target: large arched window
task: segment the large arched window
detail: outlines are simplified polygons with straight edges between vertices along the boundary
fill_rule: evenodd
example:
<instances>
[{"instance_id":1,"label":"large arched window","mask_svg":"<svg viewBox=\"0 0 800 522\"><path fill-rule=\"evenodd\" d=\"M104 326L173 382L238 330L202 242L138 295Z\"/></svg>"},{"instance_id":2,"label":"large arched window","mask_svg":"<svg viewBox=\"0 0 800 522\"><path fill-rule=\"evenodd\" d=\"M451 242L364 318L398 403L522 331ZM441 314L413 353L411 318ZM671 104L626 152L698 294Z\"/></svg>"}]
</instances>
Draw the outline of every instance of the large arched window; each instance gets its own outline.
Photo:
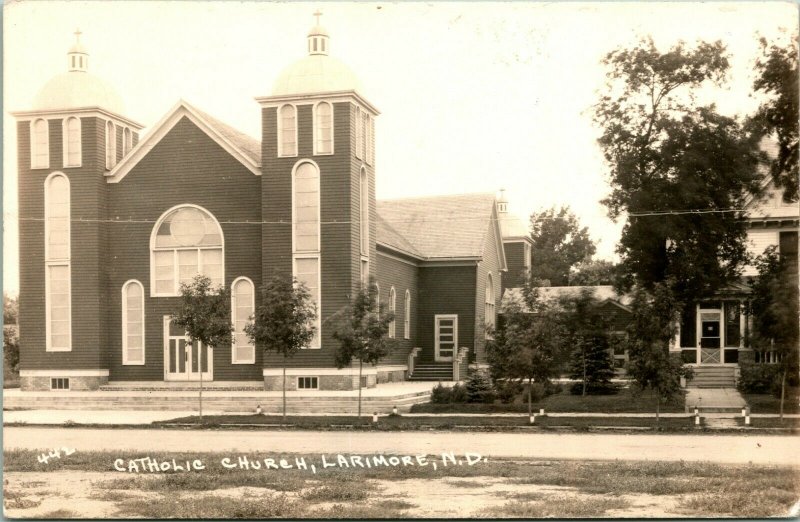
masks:
<instances>
[{"instance_id":1,"label":"large arched window","mask_svg":"<svg viewBox=\"0 0 800 522\"><path fill-rule=\"evenodd\" d=\"M280 107L278 111L278 156L297 156L297 126L296 109L293 105L287 104Z\"/></svg>"},{"instance_id":2,"label":"large arched window","mask_svg":"<svg viewBox=\"0 0 800 522\"><path fill-rule=\"evenodd\" d=\"M106 124L106 137L105 141L106 163L106 169L112 169L116 164L116 127L113 122L109 121Z\"/></svg>"},{"instance_id":3,"label":"large arched window","mask_svg":"<svg viewBox=\"0 0 800 522\"><path fill-rule=\"evenodd\" d=\"M394 287L391 286L389 296L389 309L392 314L396 314L396 292ZM396 317L389 323L389 329L388 334L389 338L395 338L396 334Z\"/></svg>"},{"instance_id":4,"label":"large arched window","mask_svg":"<svg viewBox=\"0 0 800 522\"><path fill-rule=\"evenodd\" d=\"M323 101L317 104L314 108L314 155L333 154L333 112L331 104Z\"/></svg>"},{"instance_id":5,"label":"large arched window","mask_svg":"<svg viewBox=\"0 0 800 522\"><path fill-rule=\"evenodd\" d=\"M122 288L122 355L123 365L145 365L144 290L140 281L132 280L125 283Z\"/></svg>"},{"instance_id":6,"label":"large arched window","mask_svg":"<svg viewBox=\"0 0 800 522\"><path fill-rule=\"evenodd\" d=\"M362 167L360 175L360 230L361 256L369 256L369 179L366 169Z\"/></svg>"},{"instance_id":7,"label":"large arched window","mask_svg":"<svg viewBox=\"0 0 800 522\"><path fill-rule=\"evenodd\" d=\"M245 277L239 277L232 283L231 294L232 304L231 308L233 323L232 364L255 364L255 347L245 332L245 328L255 311L255 299L254 286L251 280Z\"/></svg>"},{"instance_id":8,"label":"large arched window","mask_svg":"<svg viewBox=\"0 0 800 522\"><path fill-rule=\"evenodd\" d=\"M495 296L494 281L491 273L487 273L487 277L485 293L485 326L494 328L495 323Z\"/></svg>"},{"instance_id":9,"label":"large arched window","mask_svg":"<svg viewBox=\"0 0 800 522\"><path fill-rule=\"evenodd\" d=\"M69 117L64 120L63 129L64 167L77 167L81 166L81 123L79 118L75 117Z\"/></svg>"},{"instance_id":10,"label":"large arched window","mask_svg":"<svg viewBox=\"0 0 800 522\"><path fill-rule=\"evenodd\" d=\"M320 212L319 171L316 165L305 160L296 166L293 177L293 238L294 276L308 287L317 310L316 334L311 344L310 348L320 348L321 310L320 253Z\"/></svg>"},{"instance_id":11,"label":"large arched window","mask_svg":"<svg viewBox=\"0 0 800 522\"><path fill-rule=\"evenodd\" d=\"M404 312L404 339L410 339L410 326L411 304L411 295L409 290L407 289L405 293Z\"/></svg>"},{"instance_id":12,"label":"large arched window","mask_svg":"<svg viewBox=\"0 0 800 522\"><path fill-rule=\"evenodd\" d=\"M46 351L71 351L71 273L70 260L71 256L70 241L70 186L68 178L60 173L54 173L45 180L45 259L46 281Z\"/></svg>"},{"instance_id":13,"label":"large arched window","mask_svg":"<svg viewBox=\"0 0 800 522\"><path fill-rule=\"evenodd\" d=\"M49 168L49 129L47 120L43 119L37 119L32 122L31 127L31 168Z\"/></svg>"},{"instance_id":14,"label":"large arched window","mask_svg":"<svg viewBox=\"0 0 800 522\"><path fill-rule=\"evenodd\" d=\"M184 205L167 211L157 222L151 237L151 296L175 296L179 294L180 283L189 283L198 274L202 274L210 278L214 286L222 286L224 273L223 238L222 230L217 221L210 213L200 207L189 205Z\"/></svg>"}]
</instances>

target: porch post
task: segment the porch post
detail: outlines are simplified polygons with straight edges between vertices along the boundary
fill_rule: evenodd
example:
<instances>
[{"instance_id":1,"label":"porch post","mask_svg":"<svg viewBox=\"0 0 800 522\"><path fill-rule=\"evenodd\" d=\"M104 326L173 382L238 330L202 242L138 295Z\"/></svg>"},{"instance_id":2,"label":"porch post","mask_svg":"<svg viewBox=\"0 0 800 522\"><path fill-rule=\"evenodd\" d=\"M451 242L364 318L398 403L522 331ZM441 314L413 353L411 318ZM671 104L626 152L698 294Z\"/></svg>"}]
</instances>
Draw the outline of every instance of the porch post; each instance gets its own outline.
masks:
<instances>
[{"instance_id":1,"label":"porch post","mask_svg":"<svg viewBox=\"0 0 800 522\"><path fill-rule=\"evenodd\" d=\"M701 362L701 353L700 340L702 333L702 325L700 311L700 307L699 303L695 304L696 312L696 337L695 341L696 363L698 366Z\"/></svg>"},{"instance_id":2,"label":"porch post","mask_svg":"<svg viewBox=\"0 0 800 522\"><path fill-rule=\"evenodd\" d=\"M739 349L745 349L746 320L745 309L745 304L744 300L740 300L739 317L739 324L740 334Z\"/></svg>"}]
</instances>

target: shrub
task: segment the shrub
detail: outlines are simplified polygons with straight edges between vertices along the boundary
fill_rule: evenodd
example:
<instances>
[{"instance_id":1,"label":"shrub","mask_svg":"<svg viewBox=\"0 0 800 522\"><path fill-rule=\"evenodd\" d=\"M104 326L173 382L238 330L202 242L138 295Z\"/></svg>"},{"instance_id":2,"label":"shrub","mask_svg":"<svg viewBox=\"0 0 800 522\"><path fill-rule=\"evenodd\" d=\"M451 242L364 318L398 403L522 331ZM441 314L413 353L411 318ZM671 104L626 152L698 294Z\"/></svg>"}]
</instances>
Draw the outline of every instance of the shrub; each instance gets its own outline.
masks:
<instances>
[{"instance_id":1,"label":"shrub","mask_svg":"<svg viewBox=\"0 0 800 522\"><path fill-rule=\"evenodd\" d=\"M750 363L740 363L740 377L737 386L738 390L743 393L761 394L774 393L775 386L780 390L779 374L779 369L778 365Z\"/></svg>"},{"instance_id":2,"label":"shrub","mask_svg":"<svg viewBox=\"0 0 800 522\"><path fill-rule=\"evenodd\" d=\"M562 393L563 389L562 384L553 382L548 380L544 382L543 387L543 391L544 397L551 395L558 394Z\"/></svg>"},{"instance_id":3,"label":"shrub","mask_svg":"<svg viewBox=\"0 0 800 522\"><path fill-rule=\"evenodd\" d=\"M503 404L511 404L521 392L522 388L521 384L515 380L505 380L503 381L496 381L495 386L497 389L497 393L498 397Z\"/></svg>"},{"instance_id":4,"label":"shrub","mask_svg":"<svg viewBox=\"0 0 800 522\"><path fill-rule=\"evenodd\" d=\"M453 386L451 391L450 403L466 403L468 399L467 390L465 385L458 383Z\"/></svg>"},{"instance_id":5,"label":"shrub","mask_svg":"<svg viewBox=\"0 0 800 522\"><path fill-rule=\"evenodd\" d=\"M612 395L618 393L619 387L611 383L589 382L587 385L586 391L587 395ZM577 382L571 386L570 391L571 395L581 395L583 391L583 382Z\"/></svg>"},{"instance_id":6,"label":"shrub","mask_svg":"<svg viewBox=\"0 0 800 522\"><path fill-rule=\"evenodd\" d=\"M478 371L472 371L469 376L466 384L467 402L472 403L493 403L496 397L490 378L484 372Z\"/></svg>"},{"instance_id":7,"label":"shrub","mask_svg":"<svg viewBox=\"0 0 800 522\"><path fill-rule=\"evenodd\" d=\"M431 403L440 404L445 404L451 402L452 394L452 389L449 387L445 387L440 383L433 387L430 400Z\"/></svg>"}]
</instances>

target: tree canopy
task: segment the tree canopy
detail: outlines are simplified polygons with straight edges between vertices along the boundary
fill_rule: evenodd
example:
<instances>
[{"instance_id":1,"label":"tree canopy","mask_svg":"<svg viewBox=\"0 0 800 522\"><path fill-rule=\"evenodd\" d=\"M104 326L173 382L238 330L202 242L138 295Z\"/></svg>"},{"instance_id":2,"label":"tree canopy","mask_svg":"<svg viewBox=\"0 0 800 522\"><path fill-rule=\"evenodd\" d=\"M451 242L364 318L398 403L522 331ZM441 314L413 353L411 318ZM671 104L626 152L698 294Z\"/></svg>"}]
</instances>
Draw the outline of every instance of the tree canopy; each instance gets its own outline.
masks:
<instances>
[{"instance_id":1,"label":"tree canopy","mask_svg":"<svg viewBox=\"0 0 800 522\"><path fill-rule=\"evenodd\" d=\"M613 285L616 280L617 267L613 262L605 260L591 260L579 263L570 269L569 280L569 286L585 286L608 285Z\"/></svg>"},{"instance_id":2,"label":"tree canopy","mask_svg":"<svg viewBox=\"0 0 800 522\"><path fill-rule=\"evenodd\" d=\"M720 42L699 42L691 48L681 42L664 52L657 49L652 40L644 40L630 48L612 51L604 59L608 80L606 92L595 107L595 119L603 131L599 140L608 168L611 193L604 201L612 218L627 217L617 250L620 256L621 288L629 288L636 284L652 290L659 282L672 281L678 300L710 293L737 277L748 256L745 243L746 225L740 212L748 195L760 191L758 133L747 132L741 121L718 113L714 105L700 105L694 96L701 88L723 84L729 65L725 48Z\"/></svg>"},{"instance_id":3,"label":"tree canopy","mask_svg":"<svg viewBox=\"0 0 800 522\"><path fill-rule=\"evenodd\" d=\"M558 209L554 207L532 214L531 219L532 256L534 261L531 268L531 277L535 279L548 280L551 286L566 286L569 282L570 269L578 263L590 260L596 251L596 247L589 235L587 227L581 225L576 216L567 205Z\"/></svg>"}]
</instances>

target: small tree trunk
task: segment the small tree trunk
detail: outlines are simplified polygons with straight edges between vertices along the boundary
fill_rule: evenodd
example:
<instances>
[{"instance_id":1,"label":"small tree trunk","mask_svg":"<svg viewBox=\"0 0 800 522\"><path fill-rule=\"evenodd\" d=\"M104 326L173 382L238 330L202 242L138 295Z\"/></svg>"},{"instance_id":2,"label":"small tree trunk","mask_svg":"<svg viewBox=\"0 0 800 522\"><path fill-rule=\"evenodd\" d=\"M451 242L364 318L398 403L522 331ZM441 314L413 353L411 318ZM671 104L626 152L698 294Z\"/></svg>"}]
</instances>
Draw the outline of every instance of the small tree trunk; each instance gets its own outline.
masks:
<instances>
[{"instance_id":1,"label":"small tree trunk","mask_svg":"<svg viewBox=\"0 0 800 522\"><path fill-rule=\"evenodd\" d=\"M284 355L283 364L283 373L282 392L283 410L282 421L285 425L286 421L286 415L287 411L286 402L286 358Z\"/></svg>"},{"instance_id":2,"label":"small tree trunk","mask_svg":"<svg viewBox=\"0 0 800 522\"><path fill-rule=\"evenodd\" d=\"M200 372L199 403L199 416L201 423L203 418L202 405L203 378L203 370L202 365L203 359L202 355L205 347L198 340L198 346L199 362L198 367Z\"/></svg>"},{"instance_id":3,"label":"small tree trunk","mask_svg":"<svg viewBox=\"0 0 800 522\"><path fill-rule=\"evenodd\" d=\"M785 396L785 388L788 370L788 366L786 366L783 373L781 385L781 389L780 412L780 419L783 423L784 406Z\"/></svg>"},{"instance_id":4,"label":"small tree trunk","mask_svg":"<svg viewBox=\"0 0 800 522\"><path fill-rule=\"evenodd\" d=\"M532 414L532 378L529 377L529 382L527 398L528 398L528 412L529 420Z\"/></svg>"},{"instance_id":5,"label":"small tree trunk","mask_svg":"<svg viewBox=\"0 0 800 522\"><path fill-rule=\"evenodd\" d=\"M584 397L586 396L587 382L587 363L586 354L584 351L583 358L583 379L582 396Z\"/></svg>"},{"instance_id":6,"label":"small tree trunk","mask_svg":"<svg viewBox=\"0 0 800 522\"><path fill-rule=\"evenodd\" d=\"M661 396L657 392L656 397L656 421L659 422L660 420L660 402Z\"/></svg>"},{"instance_id":7,"label":"small tree trunk","mask_svg":"<svg viewBox=\"0 0 800 522\"><path fill-rule=\"evenodd\" d=\"M361 385L362 373L363 361L359 358L359 366L358 389L358 418L361 419L361 406L362 394Z\"/></svg>"}]
</instances>

